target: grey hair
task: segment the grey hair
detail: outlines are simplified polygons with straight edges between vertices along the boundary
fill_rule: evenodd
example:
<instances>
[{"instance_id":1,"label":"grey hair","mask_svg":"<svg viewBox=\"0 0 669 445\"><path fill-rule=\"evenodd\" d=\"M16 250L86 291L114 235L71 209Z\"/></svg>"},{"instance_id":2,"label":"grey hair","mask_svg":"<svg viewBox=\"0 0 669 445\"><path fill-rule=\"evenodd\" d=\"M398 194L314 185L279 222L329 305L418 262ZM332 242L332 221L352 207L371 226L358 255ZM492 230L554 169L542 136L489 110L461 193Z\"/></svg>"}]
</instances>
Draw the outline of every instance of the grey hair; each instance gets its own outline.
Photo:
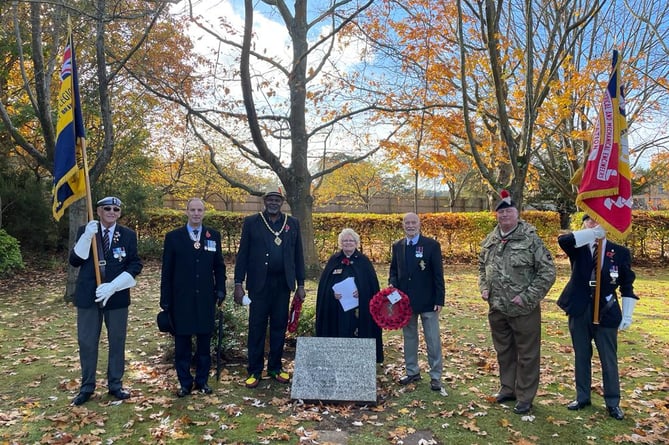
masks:
<instances>
[{"instance_id":1,"label":"grey hair","mask_svg":"<svg viewBox=\"0 0 669 445\"><path fill-rule=\"evenodd\" d=\"M357 249L360 245L360 236L351 228L344 228L340 233L338 236L338 245L341 250L342 246L342 240L344 236L348 235L352 236L356 243L356 247Z\"/></svg>"}]
</instances>

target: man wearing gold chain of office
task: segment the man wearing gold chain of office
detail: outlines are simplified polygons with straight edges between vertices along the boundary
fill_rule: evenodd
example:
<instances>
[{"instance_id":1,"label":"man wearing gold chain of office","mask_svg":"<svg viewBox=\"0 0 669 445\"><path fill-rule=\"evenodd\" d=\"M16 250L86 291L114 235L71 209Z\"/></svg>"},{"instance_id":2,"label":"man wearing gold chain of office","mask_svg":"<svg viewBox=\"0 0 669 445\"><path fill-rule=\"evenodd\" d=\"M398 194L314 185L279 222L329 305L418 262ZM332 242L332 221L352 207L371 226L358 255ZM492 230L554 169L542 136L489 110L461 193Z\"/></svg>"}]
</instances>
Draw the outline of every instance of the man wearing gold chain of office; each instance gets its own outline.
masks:
<instances>
[{"instance_id":1,"label":"man wearing gold chain of office","mask_svg":"<svg viewBox=\"0 0 669 445\"><path fill-rule=\"evenodd\" d=\"M249 216L244 219L238 252L236 257L234 299L239 304L250 303L248 330L248 376L245 382L247 388L256 388L261 380L264 367L265 341L268 324L269 324L269 350L267 366L267 375L281 383L287 383L291 380L289 374L283 370L282 360L288 316L290 293L295 289L295 298L304 299L305 268L301 236L298 219L280 212L285 199L280 190L273 190L263 195L265 209L257 214ZM244 280L249 298L244 298Z\"/></svg>"}]
</instances>

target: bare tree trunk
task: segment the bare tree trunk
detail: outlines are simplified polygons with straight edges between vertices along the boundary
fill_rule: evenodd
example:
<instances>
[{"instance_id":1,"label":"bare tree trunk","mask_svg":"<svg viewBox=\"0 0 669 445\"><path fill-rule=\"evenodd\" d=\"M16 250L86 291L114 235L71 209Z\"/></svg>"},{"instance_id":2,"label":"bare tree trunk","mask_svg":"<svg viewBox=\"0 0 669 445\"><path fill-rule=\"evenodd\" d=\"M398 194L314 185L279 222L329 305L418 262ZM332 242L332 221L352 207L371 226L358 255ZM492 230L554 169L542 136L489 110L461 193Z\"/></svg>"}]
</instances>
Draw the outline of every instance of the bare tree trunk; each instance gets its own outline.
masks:
<instances>
[{"instance_id":1,"label":"bare tree trunk","mask_svg":"<svg viewBox=\"0 0 669 445\"><path fill-rule=\"evenodd\" d=\"M292 215L300 221L301 234L305 261L306 272L308 278L318 278L321 272L320 265L314 242L313 207L313 198L307 193L303 196L297 196L289 192L288 199Z\"/></svg>"}]
</instances>

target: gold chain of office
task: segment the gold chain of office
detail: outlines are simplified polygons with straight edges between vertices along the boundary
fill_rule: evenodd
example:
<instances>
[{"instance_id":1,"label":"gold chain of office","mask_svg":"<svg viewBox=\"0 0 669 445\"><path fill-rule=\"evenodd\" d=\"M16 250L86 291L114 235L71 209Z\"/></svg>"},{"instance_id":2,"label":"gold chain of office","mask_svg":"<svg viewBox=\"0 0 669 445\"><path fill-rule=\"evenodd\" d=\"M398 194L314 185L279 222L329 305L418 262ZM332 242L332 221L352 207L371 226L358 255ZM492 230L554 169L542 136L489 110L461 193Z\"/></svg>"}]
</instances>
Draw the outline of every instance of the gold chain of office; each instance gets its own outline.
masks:
<instances>
[{"instance_id":1,"label":"gold chain of office","mask_svg":"<svg viewBox=\"0 0 669 445\"><path fill-rule=\"evenodd\" d=\"M281 245L282 241L280 237L279 236L284 229L285 229L287 222L287 214L284 214L284 219L283 224L280 230L278 231L273 231L268 222L265 218L263 213L259 212L260 215L264 223L267 228L275 237L274 241L277 246Z\"/></svg>"}]
</instances>

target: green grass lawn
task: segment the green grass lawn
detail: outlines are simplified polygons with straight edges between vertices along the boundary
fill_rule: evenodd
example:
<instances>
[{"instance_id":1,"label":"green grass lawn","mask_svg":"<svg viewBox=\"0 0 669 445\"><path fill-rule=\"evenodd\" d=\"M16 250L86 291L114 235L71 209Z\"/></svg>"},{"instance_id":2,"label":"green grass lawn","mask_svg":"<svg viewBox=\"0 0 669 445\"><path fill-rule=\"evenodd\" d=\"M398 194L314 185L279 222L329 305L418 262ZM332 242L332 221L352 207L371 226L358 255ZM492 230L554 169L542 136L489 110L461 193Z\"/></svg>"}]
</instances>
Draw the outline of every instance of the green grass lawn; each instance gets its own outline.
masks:
<instances>
[{"instance_id":1,"label":"green grass lawn","mask_svg":"<svg viewBox=\"0 0 669 445\"><path fill-rule=\"evenodd\" d=\"M558 280L543 304L542 380L531 417L515 416L511 408L493 403L490 397L497 389L497 365L487 325L486 305L478 296L475 267L446 265L447 299L441 318L447 396L430 390L427 379L404 388L395 383L403 373L401 332L384 332L386 362L378 368L378 406L306 404L291 400L289 387L265 378L254 391L244 388L246 310L226 302L227 317L242 321L238 332L227 332L226 364L219 382L209 379L215 393L176 399L177 382L171 362L172 338L158 332L155 324L159 295L159 264L148 263L132 293L127 350L125 386L132 391L132 399L120 403L109 397L105 388L106 340L102 340L98 384L94 398L79 408L69 404L78 391L80 374L76 340L75 309L62 301L65 271L25 271L0 284L0 444L77 443L111 444L200 443L250 444L273 443L297 444L326 443L371 444L497 444L668 443L669 408L669 272L663 269L638 269L636 290L640 298L631 328L619 335L619 353L625 420L619 422L607 417L601 394L601 373L595 358L593 406L578 412L568 411L564 405L574 397L572 353L566 319L555 303L568 275L568 266L560 259ZM316 282L307 282L307 306L314 305ZM286 347L286 368L292 371L294 349ZM387 266L377 266L381 284L386 282ZM420 351L421 366L426 370L425 353Z\"/></svg>"}]
</instances>

